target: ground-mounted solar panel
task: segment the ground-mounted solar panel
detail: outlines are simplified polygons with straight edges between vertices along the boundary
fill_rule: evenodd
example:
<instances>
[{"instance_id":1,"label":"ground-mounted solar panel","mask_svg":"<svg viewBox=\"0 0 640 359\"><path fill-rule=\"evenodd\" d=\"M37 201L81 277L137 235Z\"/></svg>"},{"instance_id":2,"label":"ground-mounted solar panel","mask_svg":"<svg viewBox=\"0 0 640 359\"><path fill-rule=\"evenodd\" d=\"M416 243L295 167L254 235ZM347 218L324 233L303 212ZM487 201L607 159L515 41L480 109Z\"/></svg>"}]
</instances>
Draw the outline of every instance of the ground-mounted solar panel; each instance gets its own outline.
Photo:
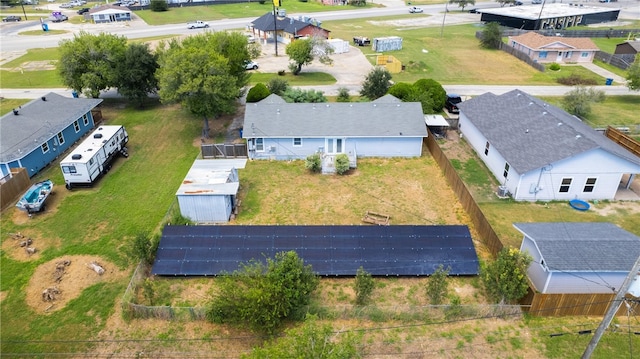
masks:
<instances>
[{"instance_id":1,"label":"ground-mounted solar panel","mask_svg":"<svg viewBox=\"0 0 640 359\"><path fill-rule=\"evenodd\" d=\"M469 230L465 226L271 226L165 226L151 274L170 276L195 276L216 275L238 269L240 264L252 259L264 262L268 258L273 258L277 252L293 250L320 275L331 276L353 276L360 266L373 275L380 276L417 276L430 275L441 265L450 269L450 275L476 275L478 271L478 260Z\"/></svg>"}]
</instances>

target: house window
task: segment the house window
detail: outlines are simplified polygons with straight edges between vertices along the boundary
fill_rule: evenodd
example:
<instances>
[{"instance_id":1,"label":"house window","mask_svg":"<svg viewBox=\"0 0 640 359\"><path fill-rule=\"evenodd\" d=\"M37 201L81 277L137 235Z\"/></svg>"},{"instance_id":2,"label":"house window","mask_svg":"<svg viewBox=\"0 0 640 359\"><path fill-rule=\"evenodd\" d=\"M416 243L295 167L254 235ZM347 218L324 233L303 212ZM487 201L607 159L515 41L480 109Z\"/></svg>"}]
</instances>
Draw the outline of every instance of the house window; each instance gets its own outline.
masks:
<instances>
[{"instance_id":1,"label":"house window","mask_svg":"<svg viewBox=\"0 0 640 359\"><path fill-rule=\"evenodd\" d=\"M41 147L43 154L48 152L49 150L49 146L47 142L46 142L42 144Z\"/></svg>"},{"instance_id":2,"label":"house window","mask_svg":"<svg viewBox=\"0 0 640 359\"><path fill-rule=\"evenodd\" d=\"M74 121L73 125L74 127L75 132L77 133L81 130L80 129L78 121Z\"/></svg>"},{"instance_id":3,"label":"house window","mask_svg":"<svg viewBox=\"0 0 640 359\"><path fill-rule=\"evenodd\" d=\"M507 178L510 167L508 163L505 163L505 165L503 175L504 178Z\"/></svg>"},{"instance_id":4,"label":"house window","mask_svg":"<svg viewBox=\"0 0 640 359\"><path fill-rule=\"evenodd\" d=\"M582 52L581 54L581 58L588 58L589 56L589 52Z\"/></svg>"},{"instance_id":5,"label":"house window","mask_svg":"<svg viewBox=\"0 0 640 359\"><path fill-rule=\"evenodd\" d=\"M262 138L257 138L255 139L256 151L259 152L264 152L264 139Z\"/></svg>"},{"instance_id":6,"label":"house window","mask_svg":"<svg viewBox=\"0 0 640 359\"><path fill-rule=\"evenodd\" d=\"M487 140L485 147L484 154L487 155L488 155L489 150L490 146L489 142Z\"/></svg>"},{"instance_id":7,"label":"house window","mask_svg":"<svg viewBox=\"0 0 640 359\"><path fill-rule=\"evenodd\" d=\"M571 58L572 54L572 51L567 51L569 52L565 52L565 58Z\"/></svg>"},{"instance_id":8,"label":"house window","mask_svg":"<svg viewBox=\"0 0 640 359\"><path fill-rule=\"evenodd\" d=\"M89 158L88 164L91 166L94 162L93 158L91 158L90 160Z\"/></svg>"},{"instance_id":9,"label":"house window","mask_svg":"<svg viewBox=\"0 0 640 359\"><path fill-rule=\"evenodd\" d=\"M548 55L547 51L541 51L539 54L539 58L544 59L548 58L547 57L547 53Z\"/></svg>"},{"instance_id":10,"label":"house window","mask_svg":"<svg viewBox=\"0 0 640 359\"><path fill-rule=\"evenodd\" d=\"M298 147L302 146L302 139L300 138L293 138L293 145L294 147Z\"/></svg>"},{"instance_id":11,"label":"house window","mask_svg":"<svg viewBox=\"0 0 640 359\"><path fill-rule=\"evenodd\" d=\"M563 178L561 184L559 191L561 193L565 193L569 192L570 187L572 180L571 178Z\"/></svg>"},{"instance_id":12,"label":"house window","mask_svg":"<svg viewBox=\"0 0 640 359\"><path fill-rule=\"evenodd\" d=\"M62 132L60 132L57 134L58 144L60 145L64 144L65 141Z\"/></svg>"},{"instance_id":13,"label":"house window","mask_svg":"<svg viewBox=\"0 0 640 359\"><path fill-rule=\"evenodd\" d=\"M583 191L584 192L593 192L596 182L597 179L595 178L587 178Z\"/></svg>"},{"instance_id":14,"label":"house window","mask_svg":"<svg viewBox=\"0 0 640 359\"><path fill-rule=\"evenodd\" d=\"M86 127L89 123L89 121L88 116L89 115L85 114L83 116L83 123Z\"/></svg>"}]
</instances>

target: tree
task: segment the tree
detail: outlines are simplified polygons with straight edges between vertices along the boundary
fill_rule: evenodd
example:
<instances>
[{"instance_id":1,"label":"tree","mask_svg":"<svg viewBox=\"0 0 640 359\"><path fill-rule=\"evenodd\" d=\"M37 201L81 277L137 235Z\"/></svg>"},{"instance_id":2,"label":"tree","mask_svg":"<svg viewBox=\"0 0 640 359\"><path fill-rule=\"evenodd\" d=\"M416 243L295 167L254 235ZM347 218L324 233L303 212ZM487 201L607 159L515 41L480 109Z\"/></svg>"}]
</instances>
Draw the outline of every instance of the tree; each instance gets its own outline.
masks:
<instances>
[{"instance_id":1,"label":"tree","mask_svg":"<svg viewBox=\"0 0 640 359\"><path fill-rule=\"evenodd\" d=\"M335 332L329 324L319 324L316 316L308 315L301 327L286 330L286 334L258 348L254 348L250 354L241 356L244 359L267 359L271 358L288 359L310 358L317 359L339 359L360 358L360 354L359 349L362 338L362 333L353 331L345 332Z\"/></svg>"},{"instance_id":2,"label":"tree","mask_svg":"<svg viewBox=\"0 0 640 359\"><path fill-rule=\"evenodd\" d=\"M271 94L268 88L264 84L260 83L258 83L248 91L246 99L247 104L248 103L253 103L258 102L267 97Z\"/></svg>"},{"instance_id":3,"label":"tree","mask_svg":"<svg viewBox=\"0 0 640 359\"><path fill-rule=\"evenodd\" d=\"M482 32L481 45L486 48L491 49L499 49L500 45L502 41L502 32L500 26L497 22L489 22L485 27Z\"/></svg>"},{"instance_id":4,"label":"tree","mask_svg":"<svg viewBox=\"0 0 640 359\"><path fill-rule=\"evenodd\" d=\"M390 87L391 85L391 80L392 76L386 68L382 67L376 67L370 71L365 80L363 84L362 88L360 92L361 96L367 97L370 100L374 100L385 95Z\"/></svg>"},{"instance_id":5,"label":"tree","mask_svg":"<svg viewBox=\"0 0 640 359\"><path fill-rule=\"evenodd\" d=\"M270 92L279 96L282 96L285 91L289 88L289 85L287 81L283 79L276 77L272 77L266 85Z\"/></svg>"},{"instance_id":6,"label":"tree","mask_svg":"<svg viewBox=\"0 0 640 359\"><path fill-rule=\"evenodd\" d=\"M310 64L317 58L322 64L331 64L333 60L329 57L333 52L333 48L328 44L324 38L314 35L307 39L299 39L292 42L286 47L286 53L289 57L291 61L289 67L293 75L297 75L301 72L302 66Z\"/></svg>"},{"instance_id":7,"label":"tree","mask_svg":"<svg viewBox=\"0 0 640 359\"><path fill-rule=\"evenodd\" d=\"M627 85L630 90L636 91L640 91L640 56L636 55L633 63L628 69L627 78L626 76L627 81Z\"/></svg>"},{"instance_id":8,"label":"tree","mask_svg":"<svg viewBox=\"0 0 640 359\"><path fill-rule=\"evenodd\" d=\"M472 4L470 5L475 5L475 0L449 0L450 5L451 4L457 3L459 8L460 6L463 12L464 10L464 9L467 5Z\"/></svg>"},{"instance_id":9,"label":"tree","mask_svg":"<svg viewBox=\"0 0 640 359\"><path fill-rule=\"evenodd\" d=\"M402 82L398 82L393 85L389 88L388 93L401 100L404 102L410 102L414 101L417 97L415 93L415 89L413 85L408 83Z\"/></svg>"},{"instance_id":10,"label":"tree","mask_svg":"<svg viewBox=\"0 0 640 359\"><path fill-rule=\"evenodd\" d=\"M522 298L527 292L528 288L527 271L528 267L532 260L531 256L514 248L503 248L499 253L495 261L485 264L481 268L481 276L487 292L490 297L497 302L504 303L502 302L512 303Z\"/></svg>"},{"instance_id":11,"label":"tree","mask_svg":"<svg viewBox=\"0 0 640 359\"><path fill-rule=\"evenodd\" d=\"M444 106L447 97L446 92L440 83L432 79L420 79L413 84L414 89L414 93L422 94L426 94L430 100L423 104L423 113L437 112L441 111ZM424 98L422 95L421 97L423 100Z\"/></svg>"},{"instance_id":12,"label":"tree","mask_svg":"<svg viewBox=\"0 0 640 359\"><path fill-rule=\"evenodd\" d=\"M148 45L139 43L132 43L127 46L123 59L116 64L116 84L119 93L137 105L141 106L150 93L156 93L158 84L155 74L158 68L158 56L150 52Z\"/></svg>"},{"instance_id":13,"label":"tree","mask_svg":"<svg viewBox=\"0 0 640 359\"><path fill-rule=\"evenodd\" d=\"M375 283L370 273L366 272L362 266L357 269L354 285L354 288L356 296L356 305L365 305L370 302L371 295L375 287Z\"/></svg>"},{"instance_id":14,"label":"tree","mask_svg":"<svg viewBox=\"0 0 640 359\"><path fill-rule=\"evenodd\" d=\"M117 72L116 68L119 62L123 61L126 48L127 38L119 36L103 33L95 35L82 31L72 39L61 40L59 50L61 55L58 67L64 84L78 93L83 93L89 97L96 98L100 95L100 91L117 86Z\"/></svg>"},{"instance_id":15,"label":"tree","mask_svg":"<svg viewBox=\"0 0 640 359\"><path fill-rule=\"evenodd\" d=\"M149 265L153 263L155 256L156 251L159 243L159 237L157 236L150 237L147 233L138 233L133 241L127 242L129 243L126 249L126 254L131 258L138 261L143 261Z\"/></svg>"},{"instance_id":16,"label":"tree","mask_svg":"<svg viewBox=\"0 0 640 359\"><path fill-rule=\"evenodd\" d=\"M576 116L583 118L591 113L591 102L601 102L605 100L605 95L603 91L592 88L587 88L583 86L577 86L576 88L566 93L563 99L563 104L566 111Z\"/></svg>"},{"instance_id":17,"label":"tree","mask_svg":"<svg viewBox=\"0 0 640 359\"><path fill-rule=\"evenodd\" d=\"M172 40L166 49L162 49L159 60L160 67L157 73L160 88L159 93L162 102L178 102L193 114L204 117L203 137L208 137L209 127L207 117L233 113L235 109L235 100L242 95L242 88L246 82L246 74L238 75L238 69L248 58L233 52L235 50L246 54L246 46L242 49L237 48L237 41L232 39L228 42L224 41L227 37L238 36L242 34L214 33L204 33L187 38L181 43L176 40ZM233 53L234 61L240 61L230 65L230 60L218 51L224 51L228 54ZM226 45L234 48L227 48Z\"/></svg>"},{"instance_id":18,"label":"tree","mask_svg":"<svg viewBox=\"0 0 640 359\"><path fill-rule=\"evenodd\" d=\"M287 88L282 95L284 100L289 103L319 103L328 102L322 91L310 89L309 90L305 90L298 88Z\"/></svg>"},{"instance_id":19,"label":"tree","mask_svg":"<svg viewBox=\"0 0 640 359\"><path fill-rule=\"evenodd\" d=\"M168 2L164 0L151 0L150 3L150 7L151 11L155 12L159 12L168 11Z\"/></svg>"},{"instance_id":20,"label":"tree","mask_svg":"<svg viewBox=\"0 0 640 359\"><path fill-rule=\"evenodd\" d=\"M312 293L318 286L319 280L312 270L310 265L305 266L302 259L293 251L276 253L275 259L267 258L266 264L253 260L246 264L242 264L240 269L230 274L223 274L218 277L219 290L208 307L207 318L215 323L230 323L247 325L254 330L271 333L278 329L284 319L293 317L304 306L308 304Z\"/></svg>"},{"instance_id":21,"label":"tree","mask_svg":"<svg viewBox=\"0 0 640 359\"><path fill-rule=\"evenodd\" d=\"M444 298L448 297L448 281L447 283L448 274L451 268L444 269L444 266L441 264L436 270L429 278L426 291L429 298L431 304L436 305L441 304Z\"/></svg>"}]
</instances>

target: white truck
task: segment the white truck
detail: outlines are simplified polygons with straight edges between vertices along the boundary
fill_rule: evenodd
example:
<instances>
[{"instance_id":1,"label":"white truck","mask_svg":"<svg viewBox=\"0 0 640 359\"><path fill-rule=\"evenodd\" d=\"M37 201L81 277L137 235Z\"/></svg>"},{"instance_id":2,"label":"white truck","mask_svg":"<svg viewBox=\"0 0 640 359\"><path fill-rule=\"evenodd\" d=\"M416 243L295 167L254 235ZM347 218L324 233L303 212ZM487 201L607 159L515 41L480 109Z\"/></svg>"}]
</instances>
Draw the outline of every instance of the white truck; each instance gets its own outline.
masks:
<instances>
[{"instance_id":1,"label":"white truck","mask_svg":"<svg viewBox=\"0 0 640 359\"><path fill-rule=\"evenodd\" d=\"M73 187L90 186L102 175L108 172L113 161L118 155L128 157L128 152L125 146L128 141L128 134L123 126L115 125L104 125L97 129L60 162L61 169L63 173L66 188L70 191Z\"/></svg>"},{"instance_id":2,"label":"white truck","mask_svg":"<svg viewBox=\"0 0 640 359\"><path fill-rule=\"evenodd\" d=\"M193 21L195 22L190 22L187 24L187 28L189 29L202 28L208 28L209 26L209 24L203 21Z\"/></svg>"}]
</instances>

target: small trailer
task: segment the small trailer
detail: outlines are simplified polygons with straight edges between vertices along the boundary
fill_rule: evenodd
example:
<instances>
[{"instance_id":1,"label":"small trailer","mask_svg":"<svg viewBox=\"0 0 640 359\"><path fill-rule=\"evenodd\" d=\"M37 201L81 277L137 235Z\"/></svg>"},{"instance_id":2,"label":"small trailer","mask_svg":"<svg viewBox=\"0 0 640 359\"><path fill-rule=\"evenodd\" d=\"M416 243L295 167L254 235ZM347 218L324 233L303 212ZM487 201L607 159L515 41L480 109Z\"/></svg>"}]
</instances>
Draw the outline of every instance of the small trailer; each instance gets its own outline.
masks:
<instances>
[{"instance_id":1,"label":"small trailer","mask_svg":"<svg viewBox=\"0 0 640 359\"><path fill-rule=\"evenodd\" d=\"M70 190L75 187L90 187L102 175L108 172L112 163L117 156L129 157L126 146L128 139L128 134L123 126L115 125L105 125L98 128L66 157L60 163L61 168L65 181L65 187Z\"/></svg>"}]
</instances>

